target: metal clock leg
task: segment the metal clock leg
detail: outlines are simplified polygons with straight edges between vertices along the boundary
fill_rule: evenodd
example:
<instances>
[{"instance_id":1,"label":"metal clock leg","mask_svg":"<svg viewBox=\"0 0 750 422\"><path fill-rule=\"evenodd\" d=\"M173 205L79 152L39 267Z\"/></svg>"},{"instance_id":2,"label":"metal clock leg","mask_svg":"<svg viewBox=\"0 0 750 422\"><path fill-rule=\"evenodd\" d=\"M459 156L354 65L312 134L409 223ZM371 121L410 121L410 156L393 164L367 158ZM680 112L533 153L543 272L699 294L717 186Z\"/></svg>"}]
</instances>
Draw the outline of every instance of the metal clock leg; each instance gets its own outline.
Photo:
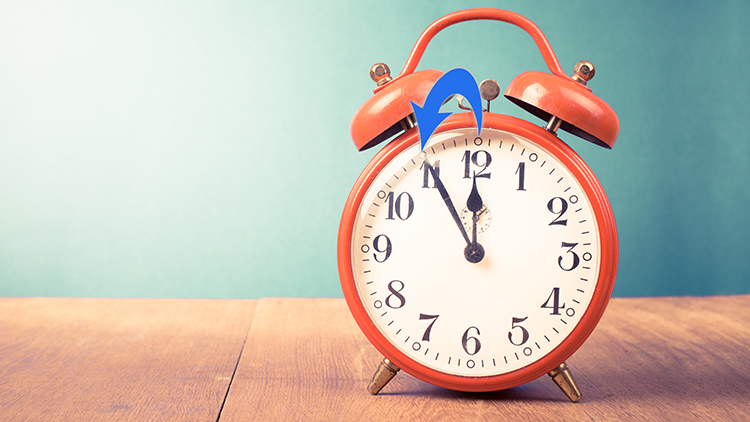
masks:
<instances>
[{"instance_id":1,"label":"metal clock leg","mask_svg":"<svg viewBox=\"0 0 750 422\"><path fill-rule=\"evenodd\" d=\"M370 383L366 389L373 395L376 395L398 372L401 369L391 362L386 357L380 364Z\"/></svg>"},{"instance_id":2,"label":"metal clock leg","mask_svg":"<svg viewBox=\"0 0 750 422\"><path fill-rule=\"evenodd\" d=\"M574 379L573 378L570 370L564 361L562 364L548 373L551 378L572 402L577 402L582 398L582 394Z\"/></svg>"}]
</instances>

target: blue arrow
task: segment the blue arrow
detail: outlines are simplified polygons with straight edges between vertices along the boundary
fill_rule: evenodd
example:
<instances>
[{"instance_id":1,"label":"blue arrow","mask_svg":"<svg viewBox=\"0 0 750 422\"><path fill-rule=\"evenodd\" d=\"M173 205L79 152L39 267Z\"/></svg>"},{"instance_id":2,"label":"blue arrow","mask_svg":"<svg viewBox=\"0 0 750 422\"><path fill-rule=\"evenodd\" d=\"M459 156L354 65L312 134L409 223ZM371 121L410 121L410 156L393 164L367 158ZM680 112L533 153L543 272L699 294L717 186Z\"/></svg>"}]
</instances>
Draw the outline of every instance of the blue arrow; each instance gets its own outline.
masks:
<instances>
[{"instance_id":1,"label":"blue arrow","mask_svg":"<svg viewBox=\"0 0 750 422\"><path fill-rule=\"evenodd\" d=\"M475 79L466 69L456 68L444 74L435 84L430 91L422 108L411 101L412 106L418 126L421 144L421 149L424 149L426 142L440 123L452 113L439 111L444 101L451 95L459 94L468 100L475 117L479 134L481 133L482 113L482 104L479 89Z\"/></svg>"}]
</instances>

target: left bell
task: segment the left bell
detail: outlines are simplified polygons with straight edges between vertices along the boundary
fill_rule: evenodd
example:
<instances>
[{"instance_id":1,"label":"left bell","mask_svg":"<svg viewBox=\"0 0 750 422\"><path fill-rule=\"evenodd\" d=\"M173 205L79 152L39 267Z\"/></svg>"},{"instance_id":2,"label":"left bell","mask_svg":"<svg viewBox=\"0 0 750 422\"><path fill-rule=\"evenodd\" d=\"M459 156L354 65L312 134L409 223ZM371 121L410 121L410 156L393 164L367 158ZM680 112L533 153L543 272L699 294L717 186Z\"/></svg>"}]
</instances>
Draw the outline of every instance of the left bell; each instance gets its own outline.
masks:
<instances>
[{"instance_id":1,"label":"left bell","mask_svg":"<svg viewBox=\"0 0 750 422\"><path fill-rule=\"evenodd\" d=\"M350 124L350 132L355 145L359 151L371 148L407 129L414 126L413 113L411 102L423 104L433 86L444 73L437 70L423 70L400 77L391 80L389 68L381 62L372 67L370 74L372 78L378 85L374 95L363 104L355 113Z\"/></svg>"}]
</instances>

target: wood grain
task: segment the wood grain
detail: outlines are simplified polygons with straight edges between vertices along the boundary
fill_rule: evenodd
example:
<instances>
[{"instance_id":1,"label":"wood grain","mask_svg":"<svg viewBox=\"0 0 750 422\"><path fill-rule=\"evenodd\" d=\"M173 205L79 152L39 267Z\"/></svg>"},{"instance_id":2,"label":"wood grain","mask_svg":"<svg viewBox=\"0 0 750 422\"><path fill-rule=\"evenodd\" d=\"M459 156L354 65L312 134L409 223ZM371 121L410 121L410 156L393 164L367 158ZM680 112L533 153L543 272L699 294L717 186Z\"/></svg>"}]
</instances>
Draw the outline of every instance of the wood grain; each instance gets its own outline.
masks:
<instances>
[{"instance_id":1,"label":"wood grain","mask_svg":"<svg viewBox=\"0 0 750 422\"><path fill-rule=\"evenodd\" d=\"M357 328L342 299L263 299L259 301L0 298L0 421L105 420L264 421L473 420L588 420L657 421L682 420L748 421L750 406L750 296L745 296L613 299L603 319L587 343L568 361L585 396L579 404L571 404L546 376L525 385L499 392L480 394L457 392L435 387L401 372L377 397L364 390L381 358Z\"/></svg>"},{"instance_id":2,"label":"wood grain","mask_svg":"<svg viewBox=\"0 0 750 422\"><path fill-rule=\"evenodd\" d=\"M250 326L255 305L255 301L133 299L2 298L0 302L0 419L4 421L118 421L158 421L217 420Z\"/></svg>"},{"instance_id":3,"label":"wood grain","mask_svg":"<svg viewBox=\"0 0 750 422\"><path fill-rule=\"evenodd\" d=\"M254 321L221 417L220 421L287 420L323 421L450 420L576 420L652 421L685 420L739 421L750 417L750 296L613 299L598 328L587 342L568 362L584 394L581 403L571 404L546 376L525 385L499 392L478 394L451 391L429 385L402 372L377 396L372 396L364 390L381 357L358 330L342 299L260 299Z\"/></svg>"}]
</instances>

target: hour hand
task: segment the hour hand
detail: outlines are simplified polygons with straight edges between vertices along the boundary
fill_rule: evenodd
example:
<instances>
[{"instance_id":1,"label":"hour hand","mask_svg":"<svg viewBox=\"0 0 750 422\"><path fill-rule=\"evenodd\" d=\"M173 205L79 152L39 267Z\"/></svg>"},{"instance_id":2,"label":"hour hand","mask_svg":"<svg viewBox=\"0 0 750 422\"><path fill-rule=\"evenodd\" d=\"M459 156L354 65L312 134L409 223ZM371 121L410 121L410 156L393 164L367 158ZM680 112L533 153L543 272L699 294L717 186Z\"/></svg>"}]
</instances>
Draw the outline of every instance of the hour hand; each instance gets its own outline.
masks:
<instances>
[{"instance_id":1,"label":"hour hand","mask_svg":"<svg viewBox=\"0 0 750 422\"><path fill-rule=\"evenodd\" d=\"M472 212L472 241L467 246L464 251L465 258L470 262L477 263L483 259L485 252L483 246L477 242L477 223L479 219L479 213L483 207L483 202L477 188L476 179L476 173L473 178L473 185L468 199L467 200L467 209Z\"/></svg>"},{"instance_id":2,"label":"hour hand","mask_svg":"<svg viewBox=\"0 0 750 422\"><path fill-rule=\"evenodd\" d=\"M483 205L482 199L478 191L476 183L476 173L473 178L473 184L471 192L467 201L467 209L473 213L472 218L473 225L472 232L472 243L477 243L477 224L479 217L479 213L482 209Z\"/></svg>"}]
</instances>

